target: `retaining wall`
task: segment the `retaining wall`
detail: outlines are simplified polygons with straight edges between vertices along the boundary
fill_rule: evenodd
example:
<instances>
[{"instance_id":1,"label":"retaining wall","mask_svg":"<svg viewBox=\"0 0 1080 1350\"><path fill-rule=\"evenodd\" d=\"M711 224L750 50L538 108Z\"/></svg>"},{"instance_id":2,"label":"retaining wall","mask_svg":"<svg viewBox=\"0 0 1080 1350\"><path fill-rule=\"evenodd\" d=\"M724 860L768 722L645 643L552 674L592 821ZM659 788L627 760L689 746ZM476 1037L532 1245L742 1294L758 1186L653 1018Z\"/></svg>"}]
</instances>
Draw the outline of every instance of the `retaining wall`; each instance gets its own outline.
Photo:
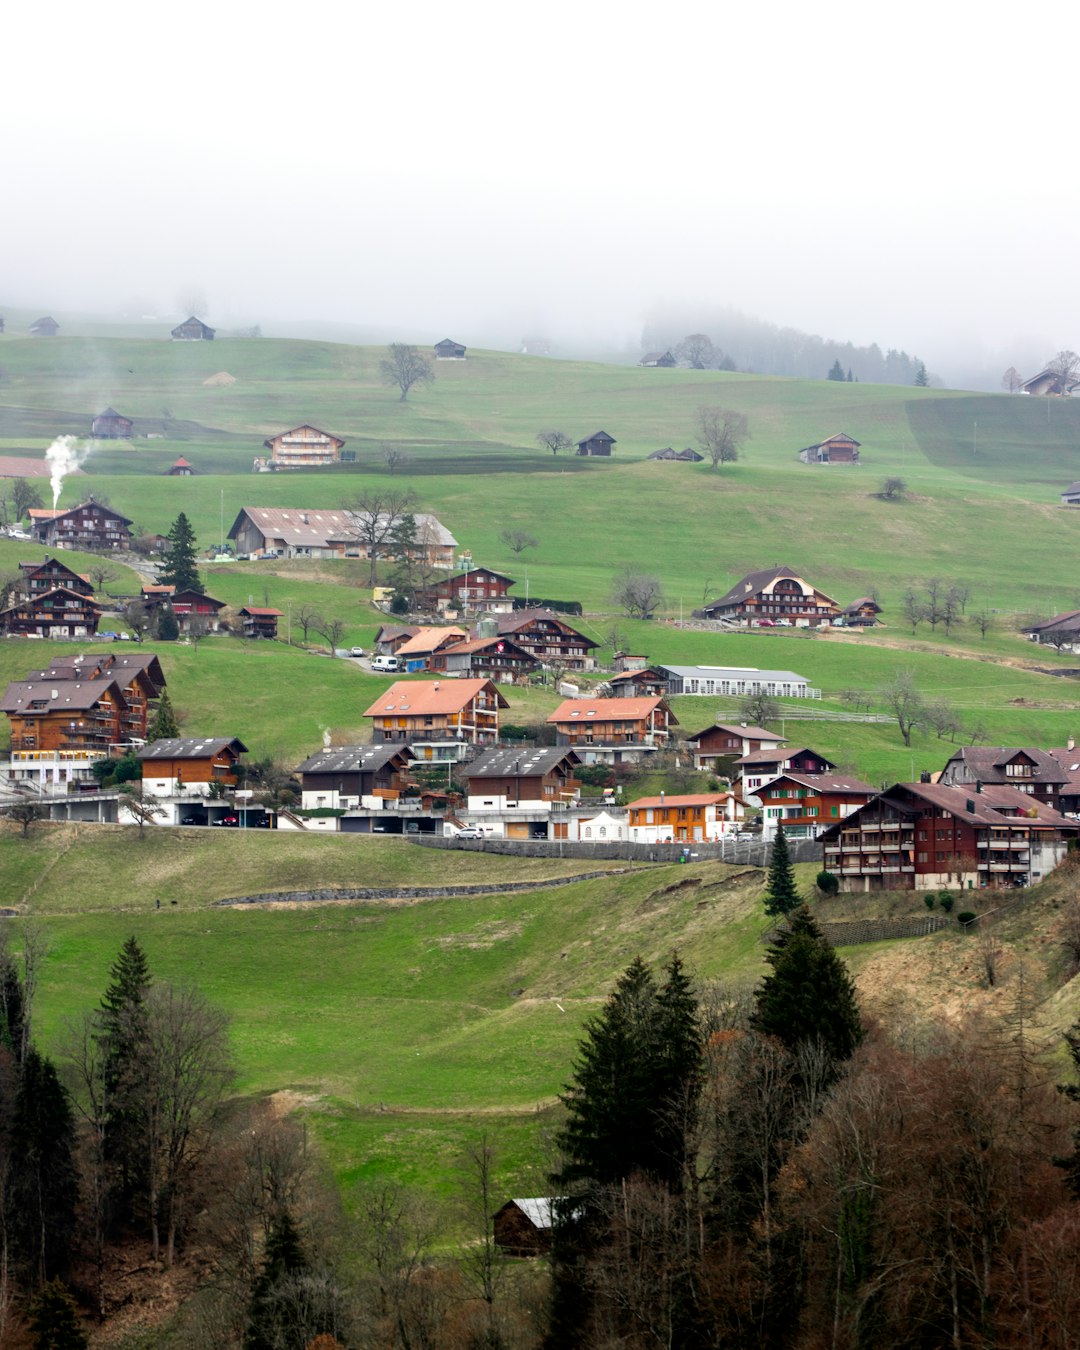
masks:
<instances>
[{"instance_id":1,"label":"retaining wall","mask_svg":"<svg viewBox=\"0 0 1080 1350\"><path fill-rule=\"evenodd\" d=\"M273 892L224 899L213 902L213 907L226 907L247 904L294 903L363 900L378 901L404 899L423 899L515 893L565 886L581 881L619 874L622 869L608 869L533 881L478 884L463 884L441 887L350 888Z\"/></svg>"},{"instance_id":2,"label":"retaining wall","mask_svg":"<svg viewBox=\"0 0 1080 1350\"><path fill-rule=\"evenodd\" d=\"M480 840L433 836L410 836L410 842L422 847L492 853L523 857L550 857L671 863L677 861L684 847L689 848L693 859L721 861L738 865L767 866L772 845L758 841L708 843L642 844L617 841L589 842L549 840L516 840L491 838ZM788 840L789 850L793 862L820 862L820 845L815 840Z\"/></svg>"}]
</instances>

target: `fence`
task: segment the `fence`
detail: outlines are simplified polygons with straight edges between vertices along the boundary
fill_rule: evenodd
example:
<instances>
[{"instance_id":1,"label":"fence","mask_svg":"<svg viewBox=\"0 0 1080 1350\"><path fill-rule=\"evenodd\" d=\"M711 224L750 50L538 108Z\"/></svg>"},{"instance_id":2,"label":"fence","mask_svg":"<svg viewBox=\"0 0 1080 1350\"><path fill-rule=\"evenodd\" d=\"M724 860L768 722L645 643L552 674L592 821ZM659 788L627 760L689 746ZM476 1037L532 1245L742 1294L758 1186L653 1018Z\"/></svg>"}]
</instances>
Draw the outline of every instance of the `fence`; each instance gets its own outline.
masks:
<instances>
[{"instance_id":1,"label":"fence","mask_svg":"<svg viewBox=\"0 0 1080 1350\"><path fill-rule=\"evenodd\" d=\"M725 840L715 843L681 842L658 844L645 844L622 841L587 842L542 839L528 840L489 838L478 840L436 836L409 836L411 842L422 847L491 853L522 857L621 860L634 862L671 863L677 861L684 848L689 849L691 858L762 867L768 864L772 845L759 840L747 841ZM820 845L814 840L788 840L792 862L814 862L820 859Z\"/></svg>"}]
</instances>

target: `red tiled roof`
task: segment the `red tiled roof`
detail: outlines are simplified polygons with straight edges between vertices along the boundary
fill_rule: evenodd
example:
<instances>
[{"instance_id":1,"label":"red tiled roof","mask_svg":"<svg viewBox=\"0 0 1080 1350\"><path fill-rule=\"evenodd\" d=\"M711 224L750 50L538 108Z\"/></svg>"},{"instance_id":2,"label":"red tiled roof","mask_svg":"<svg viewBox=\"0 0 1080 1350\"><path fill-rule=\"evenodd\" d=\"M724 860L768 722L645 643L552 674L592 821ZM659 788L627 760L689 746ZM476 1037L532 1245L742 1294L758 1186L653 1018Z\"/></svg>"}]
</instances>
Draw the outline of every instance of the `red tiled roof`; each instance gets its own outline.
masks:
<instances>
[{"instance_id":1,"label":"red tiled roof","mask_svg":"<svg viewBox=\"0 0 1080 1350\"><path fill-rule=\"evenodd\" d=\"M728 799L731 794L726 792L716 793L677 795L667 795L641 798L628 803L628 809L638 809L664 807L692 807L718 804Z\"/></svg>"},{"instance_id":2,"label":"red tiled roof","mask_svg":"<svg viewBox=\"0 0 1080 1350\"><path fill-rule=\"evenodd\" d=\"M642 720L664 703L660 696L633 698L567 699L546 719L546 723L579 722L596 719L610 721ZM677 720L672 713L669 718L671 724L677 725Z\"/></svg>"},{"instance_id":3,"label":"red tiled roof","mask_svg":"<svg viewBox=\"0 0 1080 1350\"><path fill-rule=\"evenodd\" d=\"M500 708L509 706L506 700L489 680L488 679L414 680L397 681L364 712L363 716L410 716L458 713L483 690L489 689L495 694Z\"/></svg>"}]
</instances>

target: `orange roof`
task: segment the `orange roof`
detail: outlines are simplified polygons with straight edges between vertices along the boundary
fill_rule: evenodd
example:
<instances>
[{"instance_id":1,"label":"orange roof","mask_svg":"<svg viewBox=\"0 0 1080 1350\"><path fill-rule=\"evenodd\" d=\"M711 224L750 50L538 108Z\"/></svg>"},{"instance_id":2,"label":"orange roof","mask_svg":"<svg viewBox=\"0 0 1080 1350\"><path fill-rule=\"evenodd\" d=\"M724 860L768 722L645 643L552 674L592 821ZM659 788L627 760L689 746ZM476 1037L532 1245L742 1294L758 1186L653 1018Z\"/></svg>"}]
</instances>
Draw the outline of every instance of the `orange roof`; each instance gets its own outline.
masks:
<instances>
[{"instance_id":1,"label":"orange roof","mask_svg":"<svg viewBox=\"0 0 1080 1350\"><path fill-rule=\"evenodd\" d=\"M67 513L64 509L56 509L30 508L27 514L31 520L47 520L56 518Z\"/></svg>"},{"instance_id":2,"label":"orange roof","mask_svg":"<svg viewBox=\"0 0 1080 1350\"><path fill-rule=\"evenodd\" d=\"M724 792L716 793L677 795L668 795L642 798L628 803L628 809L636 809L666 807L686 807L705 806L724 802L731 794Z\"/></svg>"},{"instance_id":3,"label":"orange roof","mask_svg":"<svg viewBox=\"0 0 1080 1350\"><path fill-rule=\"evenodd\" d=\"M142 587L142 594L147 595L171 595L175 593L175 585L151 585L149 584Z\"/></svg>"},{"instance_id":4,"label":"orange roof","mask_svg":"<svg viewBox=\"0 0 1080 1350\"><path fill-rule=\"evenodd\" d=\"M567 699L545 720L549 723L565 723L592 720L621 721L641 720L657 709L665 701L659 696L632 698ZM670 723L677 725L677 718L669 714Z\"/></svg>"},{"instance_id":5,"label":"orange roof","mask_svg":"<svg viewBox=\"0 0 1080 1350\"><path fill-rule=\"evenodd\" d=\"M500 708L509 706L506 699L500 694L492 682L486 679L446 679L440 680L397 681L364 712L363 716L411 716L458 713L483 690L489 690L495 694Z\"/></svg>"},{"instance_id":6,"label":"orange roof","mask_svg":"<svg viewBox=\"0 0 1080 1350\"><path fill-rule=\"evenodd\" d=\"M446 628L434 627L425 627L420 630L394 651L397 656L403 656L427 654L434 651L447 642L453 642L467 637L466 630L455 627Z\"/></svg>"}]
</instances>

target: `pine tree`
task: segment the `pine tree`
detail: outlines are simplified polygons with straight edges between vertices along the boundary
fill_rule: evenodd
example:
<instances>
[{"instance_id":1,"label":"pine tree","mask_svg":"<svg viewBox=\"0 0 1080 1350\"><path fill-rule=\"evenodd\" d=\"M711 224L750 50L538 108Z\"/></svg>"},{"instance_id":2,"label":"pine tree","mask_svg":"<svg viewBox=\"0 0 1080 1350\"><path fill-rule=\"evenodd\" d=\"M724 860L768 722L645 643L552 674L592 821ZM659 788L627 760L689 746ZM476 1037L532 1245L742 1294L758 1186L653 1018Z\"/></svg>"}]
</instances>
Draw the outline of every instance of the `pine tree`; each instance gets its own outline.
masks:
<instances>
[{"instance_id":1,"label":"pine tree","mask_svg":"<svg viewBox=\"0 0 1080 1350\"><path fill-rule=\"evenodd\" d=\"M852 370L849 366L846 378L846 382L855 382Z\"/></svg>"},{"instance_id":2,"label":"pine tree","mask_svg":"<svg viewBox=\"0 0 1080 1350\"><path fill-rule=\"evenodd\" d=\"M673 953L666 970L666 978L657 995L659 1070L657 1077L658 1153L668 1161L667 1172L659 1177L673 1190L681 1189L688 1139L694 1130L702 1085L703 1053L698 1000L677 953Z\"/></svg>"},{"instance_id":3,"label":"pine tree","mask_svg":"<svg viewBox=\"0 0 1080 1350\"><path fill-rule=\"evenodd\" d=\"M1058 1085L1058 1091L1074 1103L1080 1104L1080 1023L1076 1023L1064 1036L1073 1067L1077 1075L1077 1081ZM1056 1165L1064 1170L1066 1184L1076 1198L1080 1199L1080 1124L1073 1131L1073 1152L1065 1157L1055 1159Z\"/></svg>"},{"instance_id":4,"label":"pine tree","mask_svg":"<svg viewBox=\"0 0 1080 1350\"><path fill-rule=\"evenodd\" d=\"M156 639L162 641L175 641L179 638L180 632L179 624L171 605L164 604L157 610L156 625Z\"/></svg>"},{"instance_id":5,"label":"pine tree","mask_svg":"<svg viewBox=\"0 0 1080 1350\"><path fill-rule=\"evenodd\" d=\"M102 999L98 1016L100 1038L105 1059L103 1072L106 1104L105 1155L120 1166L124 1196L129 1199L144 1168L144 1113L140 1101L140 1053L144 1035L144 1003L152 982L147 958L133 935L125 941L110 971L110 982Z\"/></svg>"},{"instance_id":6,"label":"pine tree","mask_svg":"<svg viewBox=\"0 0 1080 1350\"><path fill-rule=\"evenodd\" d=\"M159 576L160 584L174 586L177 591L190 590L203 594L203 588L198 572L195 535L186 515L182 511L171 526L168 537L169 544L164 554Z\"/></svg>"},{"instance_id":7,"label":"pine tree","mask_svg":"<svg viewBox=\"0 0 1080 1350\"><path fill-rule=\"evenodd\" d=\"M773 969L756 991L755 1009L751 1021L755 1029L775 1037L791 1050L804 1043L821 1043L835 1063L848 1059L862 1039L863 1034L854 985L845 965L821 933L808 909L803 906L790 916L787 931L779 933L769 947L767 958Z\"/></svg>"},{"instance_id":8,"label":"pine tree","mask_svg":"<svg viewBox=\"0 0 1080 1350\"><path fill-rule=\"evenodd\" d=\"M771 916L782 916L790 913L802 904L796 885L787 839L782 824L778 824L771 854L765 892L765 912Z\"/></svg>"},{"instance_id":9,"label":"pine tree","mask_svg":"<svg viewBox=\"0 0 1080 1350\"><path fill-rule=\"evenodd\" d=\"M914 385L918 387L929 387L929 379L927 370L925 365L921 360L916 362L914 381Z\"/></svg>"},{"instance_id":10,"label":"pine tree","mask_svg":"<svg viewBox=\"0 0 1080 1350\"><path fill-rule=\"evenodd\" d=\"M35 1286L67 1270L78 1195L78 1181L74 1155L74 1126L70 1101L51 1062L32 1048L26 1053L14 1101L10 1133L11 1154L9 1183L11 1204L7 1227L17 1261L30 1285Z\"/></svg>"},{"instance_id":11,"label":"pine tree","mask_svg":"<svg viewBox=\"0 0 1080 1350\"><path fill-rule=\"evenodd\" d=\"M30 1325L34 1337L33 1344L34 1350L86 1350L89 1341L79 1322L75 1305L65 1285L60 1280L53 1280L43 1287L32 1308Z\"/></svg>"},{"instance_id":12,"label":"pine tree","mask_svg":"<svg viewBox=\"0 0 1080 1350\"><path fill-rule=\"evenodd\" d=\"M161 694L154 717L148 732L148 741L179 738L180 731L167 688Z\"/></svg>"},{"instance_id":13,"label":"pine tree","mask_svg":"<svg viewBox=\"0 0 1080 1350\"><path fill-rule=\"evenodd\" d=\"M845 378L843 370L837 358L828 372L827 379L831 381L843 381Z\"/></svg>"},{"instance_id":14,"label":"pine tree","mask_svg":"<svg viewBox=\"0 0 1080 1350\"><path fill-rule=\"evenodd\" d=\"M24 1030L25 1000L23 985L15 959L5 950L0 956L0 1041L10 1052L17 1061L23 1053L26 1037Z\"/></svg>"},{"instance_id":15,"label":"pine tree","mask_svg":"<svg viewBox=\"0 0 1080 1350\"><path fill-rule=\"evenodd\" d=\"M283 1343L279 1335L280 1317L275 1298L283 1281L308 1271L308 1264L297 1227L287 1209L283 1211L271 1221L265 1248L263 1268L253 1287L249 1311L249 1323L244 1342L244 1350L276 1350Z\"/></svg>"}]
</instances>

